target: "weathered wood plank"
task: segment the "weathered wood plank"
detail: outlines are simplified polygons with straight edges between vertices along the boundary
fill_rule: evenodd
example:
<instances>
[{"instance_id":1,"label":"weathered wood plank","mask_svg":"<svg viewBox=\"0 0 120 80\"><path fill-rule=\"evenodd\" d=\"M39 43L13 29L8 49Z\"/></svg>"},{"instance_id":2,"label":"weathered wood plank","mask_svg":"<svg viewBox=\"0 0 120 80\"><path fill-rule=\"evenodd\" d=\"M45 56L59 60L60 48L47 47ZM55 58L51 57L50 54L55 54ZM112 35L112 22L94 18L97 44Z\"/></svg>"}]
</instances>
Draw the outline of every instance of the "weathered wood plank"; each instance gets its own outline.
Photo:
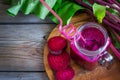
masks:
<instances>
[{"instance_id":1,"label":"weathered wood plank","mask_svg":"<svg viewBox=\"0 0 120 80\"><path fill-rule=\"evenodd\" d=\"M24 47L18 48L4 47L0 47L0 71L44 71L43 60L43 50L42 46L41 48L33 48L29 47L29 48Z\"/></svg>"},{"instance_id":2,"label":"weathered wood plank","mask_svg":"<svg viewBox=\"0 0 120 80\"><path fill-rule=\"evenodd\" d=\"M6 11L10 6L11 5L3 4L1 0L0 5L0 23L54 23L50 20L52 19L47 18L44 20L39 19L39 18L34 15L24 15L21 13L19 13L16 17L12 17L7 14Z\"/></svg>"},{"instance_id":3,"label":"weathered wood plank","mask_svg":"<svg viewBox=\"0 0 120 80\"><path fill-rule=\"evenodd\" d=\"M55 26L54 24L50 24L48 25L44 24L40 25L33 24L29 25L0 25L0 71L44 71L43 60L43 51L44 45L46 41L45 37L48 35Z\"/></svg>"},{"instance_id":4,"label":"weathered wood plank","mask_svg":"<svg viewBox=\"0 0 120 80\"><path fill-rule=\"evenodd\" d=\"M0 72L0 80L48 80L48 78L45 72L39 73L41 72Z\"/></svg>"},{"instance_id":5,"label":"weathered wood plank","mask_svg":"<svg viewBox=\"0 0 120 80\"><path fill-rule=\"evenodd\" d=\"M1 42L0 47L0 71L44 71L43 60L43 50L45 42L45 40L41 40L43 41L36 42L20 41L0 41Z\"/></svg>"},{"instance_id":6,"label":"weathered wood plank","mask_svg":"<svg viewBox=\"0 0 120 80\"><path fill-rule=\"evenodd\" d=\"M8 40L4 41L0 41L0 47L9 47L14 48L14 47L18 48L22 47L31 48L35 48L36 46L40 47L39 44L43 45L46 41L44 38L40 38L42 39L39 39L39 41L8 41L10 40L6 41Z\"/></svg>"},{"instance_id":7,"label":"weathered wood plank","mask_svg":"<svg viewBox=\"0 0 120 80\"><path fill-rule=\"evenodd\" d=\"M11 40L24 41L40 41L42 37L42 40L47 34L48 36L51 31L55 26L55 24L48 24L50 25L46 24L29 24L27 25L0 25L0 40L2 41L6 41L7 39L7 41Z\"/></svg>"}]
</instances>

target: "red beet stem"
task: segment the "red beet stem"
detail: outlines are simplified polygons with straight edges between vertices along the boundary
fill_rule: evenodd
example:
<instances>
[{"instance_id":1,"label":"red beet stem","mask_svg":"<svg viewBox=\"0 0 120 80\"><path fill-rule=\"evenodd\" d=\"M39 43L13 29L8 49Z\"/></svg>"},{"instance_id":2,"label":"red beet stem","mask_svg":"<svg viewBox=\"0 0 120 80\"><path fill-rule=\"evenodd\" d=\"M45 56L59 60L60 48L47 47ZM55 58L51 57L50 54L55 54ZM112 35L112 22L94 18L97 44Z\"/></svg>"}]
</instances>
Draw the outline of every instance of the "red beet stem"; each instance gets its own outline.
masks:
<instances>
[{"instance_id":1,"label":"red beet stem","mask_svg":"<svg viewBox=\"0 0 120 80\"><path fill-rule=\"evenodd\" d=\"M118 50L114 47L112 43L111 43L110 47L115 54L118 58L119 60L120 58L120 54Z\"/></svg>"},{"instance_id":2,"label":"red beet stem","mask_svg":"<svg viewBox=\"0 0 120 80\"><path fill-rule=\"evenodd\" d=\"M120 42L120 36L112 29L111 28L112 31L115 35L119 42Z\"/></svg>"},{"instance_id":3,"label":"red beet stem","mask_svg":"<svg viewBox=\"0 0 120 80\"><path fill-rule=\"evenodd\" d=\"M116 29L116 30L120 31L120 27L117 26L109 22L108 20L104 19L103 22L104 23L112 28Z\"/></svg>"},{"instance_id":4,"label":"red beet stem","mask_svg":"<svg viewBox=\"0 0 120 80\"><path fill-rule=\"evenodd\" d=\"M120 23L120 19L119 18L115 16L111 13L107 11L106 14L115 21L119 23Z\"/></svg>"}]
</instances>

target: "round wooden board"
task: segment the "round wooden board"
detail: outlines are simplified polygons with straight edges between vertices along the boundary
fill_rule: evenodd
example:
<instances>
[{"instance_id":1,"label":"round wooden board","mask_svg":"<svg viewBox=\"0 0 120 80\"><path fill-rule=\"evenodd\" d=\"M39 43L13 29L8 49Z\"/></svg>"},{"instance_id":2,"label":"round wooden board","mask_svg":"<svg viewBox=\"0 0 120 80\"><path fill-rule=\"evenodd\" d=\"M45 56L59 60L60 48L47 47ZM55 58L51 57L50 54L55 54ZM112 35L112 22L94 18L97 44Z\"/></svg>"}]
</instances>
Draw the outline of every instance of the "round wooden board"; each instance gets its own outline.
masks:
<instances>
[{"instance_id":1,"label":"round wooden board","mask_svg":"<svg viewBox=\"0 0 120 80\"><path fill-rule=\"evenodd\" d=\"M119 61L112 52L111 49L109 52L113 54L115 61L114 59L114 63L111 69L109 69L109 70L102 66L99 66L95 69L91 71L84 70L84 69L77 64L71 59L71 63L70 64L73 68L75 71L75 75L73 79L74 80L120 80L120 63ZM73 25L77 27L84 23L91 21L91 19L88 15L84 13L85 14L78 14L74 16L71 20L71 23L75 24ZM48 63L47 57L49 52L47 47L47 43L44 48L44 66L49 79L50 80L55 80L54 72L52 71ZM50 37L51 39L51 37L60 35L63 36L59 33L58 28L57 26L51 33L48 38L48 41ZM67 50L69 53L69 44Z\"/></svg>"}]
</instances>

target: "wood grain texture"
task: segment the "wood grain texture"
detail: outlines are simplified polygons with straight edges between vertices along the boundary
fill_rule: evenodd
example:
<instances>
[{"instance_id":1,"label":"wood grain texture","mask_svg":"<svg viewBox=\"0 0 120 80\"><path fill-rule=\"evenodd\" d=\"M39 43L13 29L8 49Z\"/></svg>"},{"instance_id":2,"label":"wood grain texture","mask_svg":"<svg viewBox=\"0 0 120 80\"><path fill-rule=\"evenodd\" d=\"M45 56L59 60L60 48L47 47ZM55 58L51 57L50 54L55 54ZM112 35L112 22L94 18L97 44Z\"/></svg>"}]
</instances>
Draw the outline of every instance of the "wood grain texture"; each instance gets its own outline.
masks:
<instances>
[{"instance_id":1,"label":"wood grain texture","mask_svg":"<svg viewBox=\"0 0 120 80\"><path fill-rule=\"evenodd\" d=\"M40 24L42 25L36 24L33 24L29 25L0 25L0 71L44 71L43 60L43 48L46 42L46 39L49 34L51 31L55 26L54 24L48 24L50 25L44 24Z\"/></svg>"},{"instance_id":2,"label":"wood grain texture","mask_svg":"<svg viewBox=\"0 0 120 80\"><path fill-rule=\"evenodd\" d=\"M75 75L73 79L74 80L120 80L120 75L119 77L120 73L120 64L119 60L115 57L114 53L111 52L113 51L109 51L114 57L114 63L112 67L110 67L112 68L108 70L106 67L102 66L97 66L97 68L91 71L84 70L80 65L76 64L76 62L74 62L71 58L71 62L70 64L73 68L75 71ZM47 45L46 45L44 49L44 63L46 72L50 80L55 80L54 73L51 69L49 65L47 60L47 56L49 51ZM74 22L74 26L78 27L83 24L89 21L89 18L88 20L84 17L84 19L82 19L80 20L79 18L81 18L83 17L82 14L81 17L80 16L78 17L74 16L73 18L72 20L75 20L79 22L72 21L73 24ZM56 27L51 33L48 39L54 36L56 36L61 35L59 32L58 28ZM68 45L67 51L69 52L69 47ZM77 20L78 19L74 19L74 18L77 18L79 19Z\"/></svg>"},{"instance_id":3,"label":"wood grain texture","mask_svg":"<svg viewBox=\"0 0 120 80\"><path fill-rule=\"evenodd\" d=\"M42 73L38 72L0 72L0 80L48 80L47 76L46 76L45 72L40 72Z\"/></svg>"},{"instance_id":4,"label":"wood grain texture","mask_svg":"<svg viewBox=\"0 0 120 80\"><path fill-rule=\"evenodd\" d=\"M42 20L34 15L24 15L24 14L20 12L17 16L13 17L9 16L6 12L7 9L11 7L9 6L11 5L3 4L1 0L0 5L0 23L27 23L25 24L32 23L43 23L41 24L46 23L54 23L51 21L52 20L47 17L45 20Z\"/></svg>"},{"instance_id":5,"label":"wood grain texture","mask_svg":"<svg viewBox=\"0 0 120 80\"><path fill-rule=\"evenodd\" d=\"M20 25L14 24L16 25L11 25L7 24L9 25L0 25L0 40L4 40L4 41L8 40L6 41L10 40L14 40L18 41L16 40L21 41L39 41L39 40L47 35L49 35L49 34L51 31L55 26L55 24L28 24L26 25L22 24L24 25L20 24L22 25L18 24Z\"/></svg>"},{"instance_id":6,"label":"wood grain texture","mask_svg":"<svg viewBox=\"0 0 120 80\"><path fill-rule=\"evenodd\" d=\"M16 17L12 17L7 14L6 15L6 10L11 6L9 5L4 3L5 0L0 0L0 80L48 80L48 79L45 72L43 62L43 49L46 42L46 40L49 34L55 26L55 25L48 17L44 20L42 20L38 18L34 15L24 15L21 13L19 13Z\"/></svg>"}]
</instances>

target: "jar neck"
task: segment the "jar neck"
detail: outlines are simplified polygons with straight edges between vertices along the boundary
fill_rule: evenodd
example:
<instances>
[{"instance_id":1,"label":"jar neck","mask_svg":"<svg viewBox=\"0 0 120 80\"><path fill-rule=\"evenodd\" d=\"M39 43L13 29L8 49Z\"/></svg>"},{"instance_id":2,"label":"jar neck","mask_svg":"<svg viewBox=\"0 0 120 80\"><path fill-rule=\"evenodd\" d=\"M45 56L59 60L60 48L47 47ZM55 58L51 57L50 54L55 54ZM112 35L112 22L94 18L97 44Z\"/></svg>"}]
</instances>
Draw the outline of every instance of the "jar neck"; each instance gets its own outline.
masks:
<instances>
[{"instance_id":1,"label":"jar neck","mask_svg":"<svg viewBox=\"0 0 120 80\"><path fill-rule=\"evenodd\" d=\"M105 51L109 44L110 44L110 38L108 37L107 32L103 27L95 23L92 23L92 22L91 23L87 23L87 24L82 25L81 27L78 28L78 31L75 37L74 37L74 43L79 52L80 51L80 53L81 53L87 56L92 56L93 57L93 56L96 56L102 53ZM104 35L105 42L104 45L98 49L99 50L91 51L91 50L87 50L87 49L85 49L80 46L78 42L78 38L80 33L82 32L82 30L89 27L91 27L91 28L93 27L99 30L102 32L102 34ZM92 27L91 26L92 26ZM92 34L92 33L91 34Z\"/></svg>"}]
</instances>

